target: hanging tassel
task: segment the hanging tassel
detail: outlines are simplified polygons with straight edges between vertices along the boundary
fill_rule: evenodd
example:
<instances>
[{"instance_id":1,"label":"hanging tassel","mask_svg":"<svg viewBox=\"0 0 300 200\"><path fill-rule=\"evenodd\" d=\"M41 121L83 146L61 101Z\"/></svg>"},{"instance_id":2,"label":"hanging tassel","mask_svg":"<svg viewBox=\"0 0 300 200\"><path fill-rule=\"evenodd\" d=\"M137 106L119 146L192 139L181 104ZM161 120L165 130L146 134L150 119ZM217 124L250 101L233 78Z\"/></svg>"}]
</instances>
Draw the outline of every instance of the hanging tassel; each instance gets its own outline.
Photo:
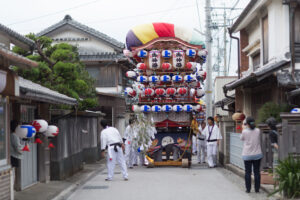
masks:
<instances>
[{"instance_id":1,"label":"hanging tassel","mask_svg":"<svg viewBox=\"0 0 300 200\"><path fill-rule=\"evenodd\" d=\"M48 146L48 148L54 148L55 147L51 141Z\"/></svg>"},{"instance_id":2,"label":"hanging tassel","mask_svg":"<svg viewBox=\"0 0 300 200\"><path fill-rule=\"evenodd\" d=\"M34 143L37 144L42 144L43 143L40 138L36 138Z\"/></svg>"},{"instance_id":3,"label":"hanging tassel","mask_svg":"<svg viewBox=\"0 0 300 200\"><path fill-rule=\"evenodd\" d=\"M27 142L22 150L23 151L31 152L30 151L30 150L27 144Z\"/></svg>"}]
</instances>

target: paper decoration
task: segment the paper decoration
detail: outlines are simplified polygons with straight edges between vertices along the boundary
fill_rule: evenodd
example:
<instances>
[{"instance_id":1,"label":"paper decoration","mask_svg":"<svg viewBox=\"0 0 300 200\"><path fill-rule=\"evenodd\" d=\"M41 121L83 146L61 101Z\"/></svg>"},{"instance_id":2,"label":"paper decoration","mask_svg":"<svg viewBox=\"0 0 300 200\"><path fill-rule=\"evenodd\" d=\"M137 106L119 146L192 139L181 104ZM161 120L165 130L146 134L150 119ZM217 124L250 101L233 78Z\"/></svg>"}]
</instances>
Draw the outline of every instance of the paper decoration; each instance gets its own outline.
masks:
<instances>
[{"instance_id":1,"label":"paper decoration","mask_svg":"<svg viewBox=\"0 0 300 200\"><path fill-rule=\"evenodd\" d=\"M184 63L185 61L184 54L183 50L174 50L173 53L173 64L175 68L180 69L184 68Z\"/></svg>"},{"instance_id":2,"label":"paper decoration","mask_svg":"<svg viewBox=\"0 0 300 200\"><path fill-rule=\"evenodd\" d=\"M149 68L155 70L160 68L161 62L160 51L156 50L153 50L149 52Z\"/></svg>"}]
</instances>

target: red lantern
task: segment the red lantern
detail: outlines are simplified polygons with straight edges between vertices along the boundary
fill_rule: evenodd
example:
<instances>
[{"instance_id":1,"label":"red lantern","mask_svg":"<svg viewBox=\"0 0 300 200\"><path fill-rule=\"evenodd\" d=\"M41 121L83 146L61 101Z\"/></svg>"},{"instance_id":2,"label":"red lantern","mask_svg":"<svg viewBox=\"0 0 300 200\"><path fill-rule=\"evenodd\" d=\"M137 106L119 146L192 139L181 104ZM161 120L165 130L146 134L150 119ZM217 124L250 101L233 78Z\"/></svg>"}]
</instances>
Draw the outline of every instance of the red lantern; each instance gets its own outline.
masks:
<instances>
[{"instance_id":1,"label":"red lantern","mask_svg":"<svg viewBox=\"0 0 300 200\"><path fill-rule=\"evenodd\" d=\"M152 88L149 88L145 89L145 95L148 96L153 96L154 94L154 90Z\"/></svg>"},{"instance_id":2,"label":"red lantern","mask_svg":"<svg viewBox=\"0 0 300 200\"><path fill-rule=\"evenodd\" d=\"M138 63L137 66L138 70L142 70L143 71L147 69L147 67L145 63Z\"/></svg>"},{"instance_id":3,"label":"red lantern","mask_svg":"<svg viewBox=\"0 0 300 200\"><path fill-rule=\"evenodd\" d=\"M165 95L166 91L162 88L158 88L155 90L155 94L159 96L161 96Z\"/></svg>"},{"instance_id":4,"label":"red lantern","mask_svg":"<svg viewBox=\"0 0 300 200\"><path fill-rule=\"evenodd\" d=\"M167 95L171 96L175 95L176 91L176 89L174 88L168 88L166 91Z\"/></svg>"},{"instance_id":5,"label":"red lantern","mask_svg":"<svg viewBox=\"0 0 300 200\"><path fill-rule=\"evenodd\" d=\"M169 63L163 63L162 65L162 69L165 70L171 70L172 69L172 65Z\"/></svg>"},{"instance_id":6,"label":"red lantern","mask_svg":"<svg viewBox=\"0 0 300 200\"><path fill-rule=\"evenodd\" d=\"M187 88L181 87L183 88L179 88L178 87L177 92L179 95L183 95L187 94Z\"/></svg>"}]
</instances>

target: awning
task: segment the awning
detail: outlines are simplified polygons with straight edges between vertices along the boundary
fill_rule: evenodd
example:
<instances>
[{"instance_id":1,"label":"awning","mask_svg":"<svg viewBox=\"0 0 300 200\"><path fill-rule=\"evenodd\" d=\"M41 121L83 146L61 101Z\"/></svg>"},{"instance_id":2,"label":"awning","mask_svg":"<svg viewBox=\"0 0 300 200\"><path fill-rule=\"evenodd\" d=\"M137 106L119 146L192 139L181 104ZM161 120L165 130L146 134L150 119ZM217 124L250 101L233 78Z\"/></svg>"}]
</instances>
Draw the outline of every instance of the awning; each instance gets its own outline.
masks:
<instances>
[{"instance_id":1,"label":"awning","mask_svg":"<svg viewBox=\"0 0 300 200\"><path fill-rule=\"evenodd\" d=\"M272 74L274 72L278 70L283 66L289 63L291 61L289 60L281 60L281 61L265 66L258 70L252 73L237 80L227 84L223 86L224 91L229 91L234 89L245 84L251 82L249 81L258 82L266 78Z\"/></svg>"},{"instance_id":2,"label":"awning","mask_svg":"<svg viewBox=\"0 0 300 200\"><path fill-rule=\"evenodd\" d=\"M18 80L20 91L20 97L30 99L37 101L50 103L53 104L58 104L75 105L77 104L77 100L60 93L52 90L48 88L44 87L29 80L27 80L19 76Z\"/></svg>"}]
</instances>

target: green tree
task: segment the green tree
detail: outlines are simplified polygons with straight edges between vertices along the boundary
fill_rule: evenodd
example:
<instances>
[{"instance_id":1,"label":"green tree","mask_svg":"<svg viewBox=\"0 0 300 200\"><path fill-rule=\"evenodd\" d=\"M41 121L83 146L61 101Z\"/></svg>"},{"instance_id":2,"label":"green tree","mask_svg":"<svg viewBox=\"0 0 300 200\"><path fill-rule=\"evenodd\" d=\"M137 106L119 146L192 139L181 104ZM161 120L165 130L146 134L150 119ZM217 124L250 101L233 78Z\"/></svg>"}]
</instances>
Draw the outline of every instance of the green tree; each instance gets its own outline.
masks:
<instances>
[{"instance_id":1,"label":"green tree","mask_svg":"<svg viewBox=\"0 0 300 200\"><path fill-rule=\"evenodd\" d=\"M16 46L13 49L14 52L24 56L39 63L38 67L30 69L24 69L16 67L14 68L18 75L49 88L57 91L61 93L77 99L79 103L78 108L81 110L89 109L98 106L98 101L95 90L94 84L94 80L85 69L85 66L80 62L77 47L64 43L52 45L52 40L46 36L36 37L33 33L26 36L36 42L36 52L28 52ZM61 107L65 108L67 107L63 106Z\"/></svg>"}]
</instances>

